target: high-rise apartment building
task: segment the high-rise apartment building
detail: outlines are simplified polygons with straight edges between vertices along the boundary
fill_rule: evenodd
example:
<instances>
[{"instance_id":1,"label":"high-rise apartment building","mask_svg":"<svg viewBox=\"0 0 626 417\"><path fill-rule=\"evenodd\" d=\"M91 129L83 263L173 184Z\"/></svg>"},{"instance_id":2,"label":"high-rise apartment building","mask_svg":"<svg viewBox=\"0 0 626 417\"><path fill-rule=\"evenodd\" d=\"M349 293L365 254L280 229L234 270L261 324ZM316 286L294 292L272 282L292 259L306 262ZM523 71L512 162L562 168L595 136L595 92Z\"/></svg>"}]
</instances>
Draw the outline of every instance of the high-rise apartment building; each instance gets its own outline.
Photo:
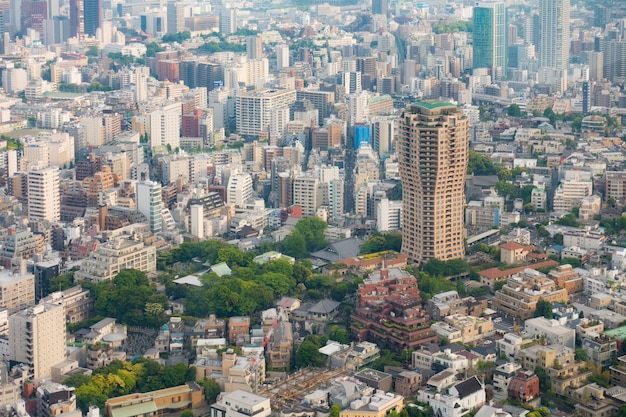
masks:
<instances>
[{"instance_id":1,"label":"high-rise apartment building","mask_svg":"<svg viewBox=\"0 0 626 417\"><path fill-rule=\"evenodd\" d=\"M314 177L302 176L294 177L293 184L293 204L298 205L302 207L302 217L308 217L315 216L323 202L324 190L327 186Z\"/></svg>"},{"instance_id":2,"label":"high-rise apartment building","mask_svg":"<svg viewBox=\"0 0 626 417\"><path fill-rule=\"evenodd\" d=\"M436 258L443 261L464 256L464 187L468 158L468 146L469 130L467 118L459 108L449 103L434 101L416 103L405 110L399 120L399 131L397 147L400 175L403 187L403 237L402 252L408 255L411 261L421 263Z\"/></svg>"},{"instance_id":3,"label":"high-rise apartment building","mask_svg":"<svg viewBox=\"0 0 626 417\"><path fill-rule=\"evenodd\" d=\"M50 304L41 304L18 312L9 317L9 356L10 360L26 364L31 367L33 374L33 379L37 379L51 376L51 370L53 366L65 360L65 336L66 326L64 306Z\"/></svg>"},{"instance_id":4,"label":"high-rise apartment building","mask_svg":"<svg viewBox=\"0 0 626 417\"><path fill-rule=\"evenodd\" d=\"M156 111L151 113L148 118L148 133L151 147L153 148L157 146L169 146L174 149L180 146L180 134L181 118L179 113L171 111Z\"/></svg>"},{"instance_id":5,"label":"high-rise apartment building","mask_svg":"<svg viewBox=\"0 0 626 417\"><path fill-rule=\"evenodd\" d=\"M290 66L290 53L289 46L285 44L275 46L276 60L277 70L281 70Z\"/></svg>"},{"instance_id":6,"label":"high-rise apartment building","mask_svg":"<svg viewBox=\"0 0 626 417\"><path fill-rule=\"evenodd\" d=\"M161 211L163 206L162 201L162 188L160 184L150 181L137 183L136 195L138 211L142 213L148 220L151 233L162 232L162 220Z\"/></svg>"},{"instance_id":7,"label":"high-rise apartment building","mask_svg":"<svg viewBox=\"0 0 626 417\"><path fill-rule=\"evenodd\" d=\"M506 9L504 1L498 0L490 1L477 1L474 6L473 56L473 68L488 68L492 71L492 75L495 79L501 77L506 65L506 52L507 48L506 35Z\"/></svg>"},{"instance_id":8,"label":"high-rise apartment building","mask_svg":"<svg viewBox=\"0 0 626 417\"><path fill-rule=\"evenodd\" d=\"M276 108L288 107L296 101L296 91L287 89L283 90L277 89L260 89L247 92L242 91L237 95L235 108L236 112L236 124L238 133L242 135L256 136L261 132L269 132L271 121L271 109Z\"/></svg>"},{"instance_id":9,"label":"high-rise apartment building","mask_svg":"<svg viewBox=\"0 0 626 417\"><path fill-rule=\"evenodd\" d=\"M262 39L260 35L251 36L247 37L246 43L246 47L247 55L248 59L259 59L263 58L263 50Z\"/></svg>"},{"instance_id":10,"label":"high-rise apartment building","mask_svg":"<svg viewBox=\"0 0 626 417\"><path fill-rule=\"evenodd\" d=\"M563 91L567 85L567 72L569 61L570 39L570 0L541 0L540 21L539 59L540 67L551 70L552 75L547 78L554 78L555 86L559 91Z\"/></svg>"},{"instance_id":11,"label":"high-rise apartment building","mask_svg":"<svg viewBox=\"0 0 626 417\"><path fill-rule=\"evenodd\" d=\"M60 189L59 170L55 168L45 168L47 169L35 170L28 173L28 214L31 219L47 220L52 222L56 222L60 221Z\"/></svg>"},{"instance_id":12,"label":"high-rise apartment building","mask_svg":"<svg viewBox=\"0 0 626 417\"><path fill-rule=\"evenodd\" d=\"M235 174L230 176L227 187L227 203L240 208L245 207L248 202L253 198L253 182L251 176L248 174Z\"/></svg>"}]
</instances>

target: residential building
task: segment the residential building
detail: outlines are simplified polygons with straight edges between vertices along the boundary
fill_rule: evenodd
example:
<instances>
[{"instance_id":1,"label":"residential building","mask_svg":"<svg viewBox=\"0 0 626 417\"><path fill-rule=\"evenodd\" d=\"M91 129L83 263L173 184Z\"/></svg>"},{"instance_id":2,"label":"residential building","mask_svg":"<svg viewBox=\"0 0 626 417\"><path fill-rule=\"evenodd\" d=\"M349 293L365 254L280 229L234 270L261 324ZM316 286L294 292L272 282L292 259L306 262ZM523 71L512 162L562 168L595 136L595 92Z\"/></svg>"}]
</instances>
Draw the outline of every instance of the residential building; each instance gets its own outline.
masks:
<instances>
[{"instance_id":1,"label":"residential building","mask_svg":"<svg viewBox=\"0 0 626 417\"><path fill-rule=\"evenodd\" d=\"M322 203L326 185L314 177L306 176L300 175L302 176L296 176L293 180L293 204L302 207L302 216L303 218L315 216Z\"/></svg>"},{"instance_id":2,"label":"residential building","mask_svg":"<svg viewBox=\"0 0 626 417\"><path fill-rule=\"evenodd\" d=\"M64 310L61 306L50 304L41 304L18 312L9 317L9 356L10 360L26 364L32 369L32 379L37 379L51 376L51 371L53 366L65 360L65 338L66 324Z\"/></svg>"},{"instance_id":3,"label":"residential building","mask_svg":"<svg viewBox=\"0 0 626 417\"><path fill-rule=\"evenodd\" d=\"M35 286L34 275L26 271L26 261L21 259L20 267L12 269L0 269L0 307L7 309L10 315L20 310L35 305Z\"/></svg>"},{"instance_id":4,"label":"residential building","mask_svg":"<svg viewBox=\"0 0 626 417\"><path fill-rule=\"evenodd\" d=\"M493 386L498 392L502 392L507 393L509 388L510 383L513 378L521 368L521 365L513 362L509 362L498 366L495 371L493 375Z\"/></svg>"},{"instance_id":5,"label":"residential building","mask_svg":"<svg viewBox=\"0 0 626 417\"><path fill-rule=\"evenodd\" d=\"M574 349L575 347L575 330L561 325L557 320L547 319L543 317L538 317L536 318L532 318L525 321L525 334L531 338L544 338L551 344L559 344Z\"/></svg>"},{"instance_id":6,"label":"residential building","mask_svg":"<svg viewBox=\"0 0 626 417\"><path fill-rule=\"evenodd\" d=\"M210 417L247 417L251 416L260 417L269 417L272 412L269 398L241 390L238 390L222 395L216 403L211 405Z\"/></svg>"},{"instance_id":7,"label":"residential building","mask_svg":"<svg viewBox=\"0 0 626 417\"><path fill-rule=\"evenodd\" d=\"M407 254L411 261L421 263L433 258L439 259L443 261L464 256L464 191L468 153L468 142L469 136L468 119L459 108L448 103L438 102L421 102L413 105L405 110L400 119L397 145L400 173L403 185L403 222L404 234L402 252ZM449 161L445 165L439 164L440 160Z\"/></svg>"},{"instance_id":8,"label":"residential building","mask_svg":"<svg viewBox=\"0 0 626 417\"><path fill-rule=\"evenodd\" d=\"M428 390L421 390L418 395L418 401L425 403L432 407L435 414L444 417L460 417L472 410L476 410L486 403L486 393L484 385L474 376L459 383L450 388L447 393L438 393Z\"/></svg>"},{"instance_id":9,"label":"residential building","mask_svg":"<svg viewBox=\"0 0 626 417\"><path fill-rule=\"evenodd\" d=\"M539 67L556 71L554 87L558 91L563 91L567 86L567 74L569 62L570 42L570 0L542 0L540 4L540 39L538 47Z\"/></svg>"},{"instance_id":10,"label":"residential building","mask_svg":"<svg viewBox=\"0 0 626 417\"><path fill-rule=\"evenodd\" d=\"M606 171L606 199L613 199L618 202L622 202L626 201L626 172L618 171Z\"/></svg>"},{"instance_id":11,"label":"residential building","mask_svg":"<svg viewBox=\"0 0 626 417\"><path fill-rule=\"evenodd\" d=\"M77 403L73 388L56 383L50 382L37 387L36 394L38 416L49 417L65 414L70 414L76 410Z\"/></svg>"},{"instance_id":12,"label":"residential building","mask_svg":"<svg viewBox=\"0 0 626 417\"><path fill-rule=\"evenodd\" d=\"M228 323L228 335L229 341L231 345L242 346L249 342L250 332L250 317L242 317L238 316L229 318Z\"/></svg>"},{"instance_id":13,"label":"residential building","mask_svg":"<svg viewBox=\"0 0 626 417\"><path fill-rule=\"evenodd\" d=\"M63 306L67 323L78 323L90 317L94 314L95 299L91 297L89 289L84 289L79 285L65 290L53 292L39 301L42 303L53 304Z\"/></svg>"},{"instance_id":14,"label":"residential building","mask_svg":"<svg viewBox=\"0 0 626 417\"><path fill-rule=\"evenodd\" d=\"M246 136L257 136L262 132L269 132L271 121L271 109L288 107L296 101L296 90L260 89L247 92L242 91L237 95L235 106L237 130L239 134Z\"/></svg>"},{"instance_id":15,"label":"residential building","mask_svg":"<svg viewBox=\"0 0 626 417\"><path fill-rule=\"evenodd\" d=\"M610 372L611 376L611 384L615 386L626 387L626 354L618 358L616 364L609 367Z\"/></svg>"},{"instance_id":16,"label":"residential building","mask_svg":"<svg viewBox=\"0 0 626 417\"><path fill-rule=\"evenodd\" d=\"M147 129L151 148L160 147L166 147L174 150L180 147L181 123L181 117L180 113L173 111L156 111L149 114L147 118Z\"/></svg>"},{"instance_id":17,"label":"residential building","mask_svg":"<svg viewBox=\"0 0 626 417\"><path fill-rule=\"evenodd\" d=\"M161 212L163 207L162 198L162 188L160 184L150 181L137 183L136 190L136 204L139 212L141 212L148 220L151 233L157 233L162 231L162 216Z\"/></svg>"},{"instance_id":18,"label":"residential building","mask_svg":"<svg viewBox=\"0 0 626 417\"><path fill-rule=\"evenodd\" d=\"M75 278L77 281L84 280L97 283L103 281L112 280L122 269L136 269L148 273L156 270L156 247L151 245L147 245L142 241L130 235L121 235L101 245L86 258L82 262L80 270L75 273Z\"/></svg>"},{"instance_id":19,"label":"residential building","mask_svg":"<svg viewBox=\"0 0 626 417\"><path fill-rule=\"evenodd\" d=\"M531 269L526 269L518 274L508 278L507 282L496 294L492 301L493 307L502 313L517 317L523 320L533 317L536 307L537 302L541 299L552 303L557 302L567 302L568 298L568 292L564 289L559 289L554 281L546 277L546 275Z\"/></svg>"},{"instance_id":20,"label":"residential building","mask_svg":"<svg viewBox=\"0 0 626 417\"><path fill-rule=\"evenodd\" d=\"M509 265L518 265L526 262L526 258L531 249L527 246L522 245L514 241L510 241L500 245L500 261Z\"/></svg>"},{"instance_id":21,"label":"residential building","mask_svg":"<svg viewBox=\"0 0 626 417\"><path fill-rule=\"evenodd\" d=\"M618 348L616 339L610 336L602 334L597 334L593 335L590 335L583 339L582 343L582 347L587 353L589 359L596 365L606 369L617 359Z\"/></svg>"},{"instance_id":22,"label":"residential building","mask_svg":"<svg viewBox=\"0 0 626 417\"><path fill-rule=\"evenodd\" d=\"M540 382L538 376L532 371L522 371L517 372L515 376L511 380L508 387L508 398L512 400L518 400L524 403L530 402L540 394Z\"/></svg>"},{"instance_id":23,"label":"residential building","mask_svg":"<svg viewBox=\"0 0 626 417\"><path fill-rule=\"evenodd\" d=\"M579 273L569 264L556 266L556 268L548 273L548 277L556 283L558 287L563 288L570 294L579 293L583 288L583 278L579 276Z\"/></svg>"},{"instance_id":24,"label":"residential building","mask_svg":"<svg viewBox=\"0 0 626 417\"><path fill-rule=\"evenodd\" d=\"M59 169L51 168L30 171L28 174L28 214L29 218L56 222L60 221L60 190Z\"/></svg>"},{"instance_id":25,"label":"residential building","mask_svg":"<svg viewBox=\"0 0 626 417\"><path fill-rule=\"evenodd\" d=\"M415 278L399 268L391 268L372 273L359 287L357 291L357 302L351 317L353 322L351 328L352 334L359 340L366 340L399 353L406 349L415 349L421 344L438 341L437 337L430 328L430 317L421 307L419 300L419 292Z\"/></svg>"},{"instance_id":26,"label":"residential building","mask_svg":"<svg viewBox=\"0 0 626 417\"><path fill-rule=\"evenodd\" d=\"M404 407L404 397L393 393L378 390L371 396L363 396L359 399L351 402L348 408L343 409L339 414L340 417L384 417L388 415L392 412L401 412Z\"/></svg>"},{"instance_id":27,"label":"residential building","mask_svg":"<svg viewBox=\"0 0 626 417\"><path fill-rule=\"evenodd\" d=\"M253 192L253 185L252 178L249 174L244 173L240 174L235 174L230 176L227 187L227 203L238 208L245 208L247 204L251 201L254 195Z\"/></svg>"},{"instance_id":28,"label":"residential building","mask_svg":"<svg viewBox=\"0 0 626 417\"><path fill-rule=\"evenodd\" d=\"M104 408L109 416L122 415L129 416L140 416L157 415L167 412L181 412L187 409L195 409L205 404L204 389L195 382L189 382L184 385L143 393L136 393L118 397L112 398L106 401Z\"/></svg>"}]
</instances>

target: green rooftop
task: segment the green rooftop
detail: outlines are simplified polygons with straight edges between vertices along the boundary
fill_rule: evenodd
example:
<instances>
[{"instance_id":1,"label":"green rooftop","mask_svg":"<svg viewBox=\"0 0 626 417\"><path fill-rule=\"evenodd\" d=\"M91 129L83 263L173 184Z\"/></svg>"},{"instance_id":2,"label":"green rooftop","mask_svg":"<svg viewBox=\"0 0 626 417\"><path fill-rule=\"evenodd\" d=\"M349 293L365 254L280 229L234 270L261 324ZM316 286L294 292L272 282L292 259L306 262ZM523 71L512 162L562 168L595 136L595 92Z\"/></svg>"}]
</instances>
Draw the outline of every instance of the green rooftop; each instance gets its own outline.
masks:
<instances>
[{"instance_id":1,"label":"green rooftop","mask_svg":"<svg viewBox=\"0 0 626 417\"><path fill-rule=\"evenodd\" d=\"M447 107L451 106L456 107L455 105L449 102L447 102L436 100L427 100L429 101L424 101L415 103L414 105L426 108L427 109L431 110L442 107Z\"/></svg>"},{"instance_id":2,"label":"green rooftop","mask_svg":"<svg viewBox=\"0 0 626 417\"><path fill-rule=\"evenodd\" d=\"M622 326L614 329L609 330L605 330L603 333L616 339L623 340L626 338L626 326Z\"/></svg>"}]
</instances>

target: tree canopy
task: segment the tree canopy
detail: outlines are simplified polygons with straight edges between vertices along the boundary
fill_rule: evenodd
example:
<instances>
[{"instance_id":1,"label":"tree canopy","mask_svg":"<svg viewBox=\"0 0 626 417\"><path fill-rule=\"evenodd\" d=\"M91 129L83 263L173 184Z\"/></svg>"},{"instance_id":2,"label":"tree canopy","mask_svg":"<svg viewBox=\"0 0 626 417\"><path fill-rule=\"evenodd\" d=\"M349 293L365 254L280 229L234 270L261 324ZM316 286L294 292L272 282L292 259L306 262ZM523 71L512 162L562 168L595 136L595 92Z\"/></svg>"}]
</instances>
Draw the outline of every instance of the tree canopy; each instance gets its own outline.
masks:
<instances>
[{"instance_id":1,"label":"tree canopy","mask_svg":"<svg viewBox=\"0 0 626 417\"><path fill-rule=\"evenodd\" d=\"M547 319L551 319L553 318L552 303L546 300L542 299L541 299L537 302L536 307L536 309L534 315L536 317L544 317Z\"/></svg>"},{"instance_id":2,"label":"tree canopy","mask_svg":"<svg viewBox=\"0 0 626 417\"><path fill-rule=\"evenodd\" d=\"M369 254L378 252L386 250L392 250L400 253L402 242L402 234L395 232L391 233L380 234L378 233L366 240L360 249L360 254Z\"/></svg>"},{"instance_id":3,"label":"tree canopy","mask_svg":"<svg viewBox=\"0 0 626 417\"><path fill-rule=\"evenodd\" d=\"M310 217L299 221L293 230L285 239L280 246L282 252L289 256L296 258L305 258L312 252L323 249L329 244L324 233L328 226L327 223L316 217Z\"/></svg>"}]
</instances>

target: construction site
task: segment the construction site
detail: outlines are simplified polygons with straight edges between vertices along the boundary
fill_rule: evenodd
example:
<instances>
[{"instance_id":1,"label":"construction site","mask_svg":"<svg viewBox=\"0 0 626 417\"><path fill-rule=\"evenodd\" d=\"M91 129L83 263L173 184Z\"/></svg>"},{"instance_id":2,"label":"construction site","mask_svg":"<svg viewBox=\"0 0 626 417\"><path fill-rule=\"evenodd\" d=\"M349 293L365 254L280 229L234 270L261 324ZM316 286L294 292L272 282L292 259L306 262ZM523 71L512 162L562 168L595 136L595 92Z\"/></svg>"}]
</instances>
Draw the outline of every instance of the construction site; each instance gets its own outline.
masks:
<instances>
[{"instance_id":1,"label":"construction site","mask_svg":"<svg viewBox=\"0 0 626 417\"><path fill-rule=\"evenodd\" d=\"M337 369L315 368L306 368L290 374L284 378L278 380L271 384L266 384L260 389L258 394L269 398L272 405L272 410L279 411L296 407L303 402L305 396L313 391L320 389L324 389L330 386L333 379L343 376L352 376L355 372L345 368Z\"/></svg>"}]
</instances>

